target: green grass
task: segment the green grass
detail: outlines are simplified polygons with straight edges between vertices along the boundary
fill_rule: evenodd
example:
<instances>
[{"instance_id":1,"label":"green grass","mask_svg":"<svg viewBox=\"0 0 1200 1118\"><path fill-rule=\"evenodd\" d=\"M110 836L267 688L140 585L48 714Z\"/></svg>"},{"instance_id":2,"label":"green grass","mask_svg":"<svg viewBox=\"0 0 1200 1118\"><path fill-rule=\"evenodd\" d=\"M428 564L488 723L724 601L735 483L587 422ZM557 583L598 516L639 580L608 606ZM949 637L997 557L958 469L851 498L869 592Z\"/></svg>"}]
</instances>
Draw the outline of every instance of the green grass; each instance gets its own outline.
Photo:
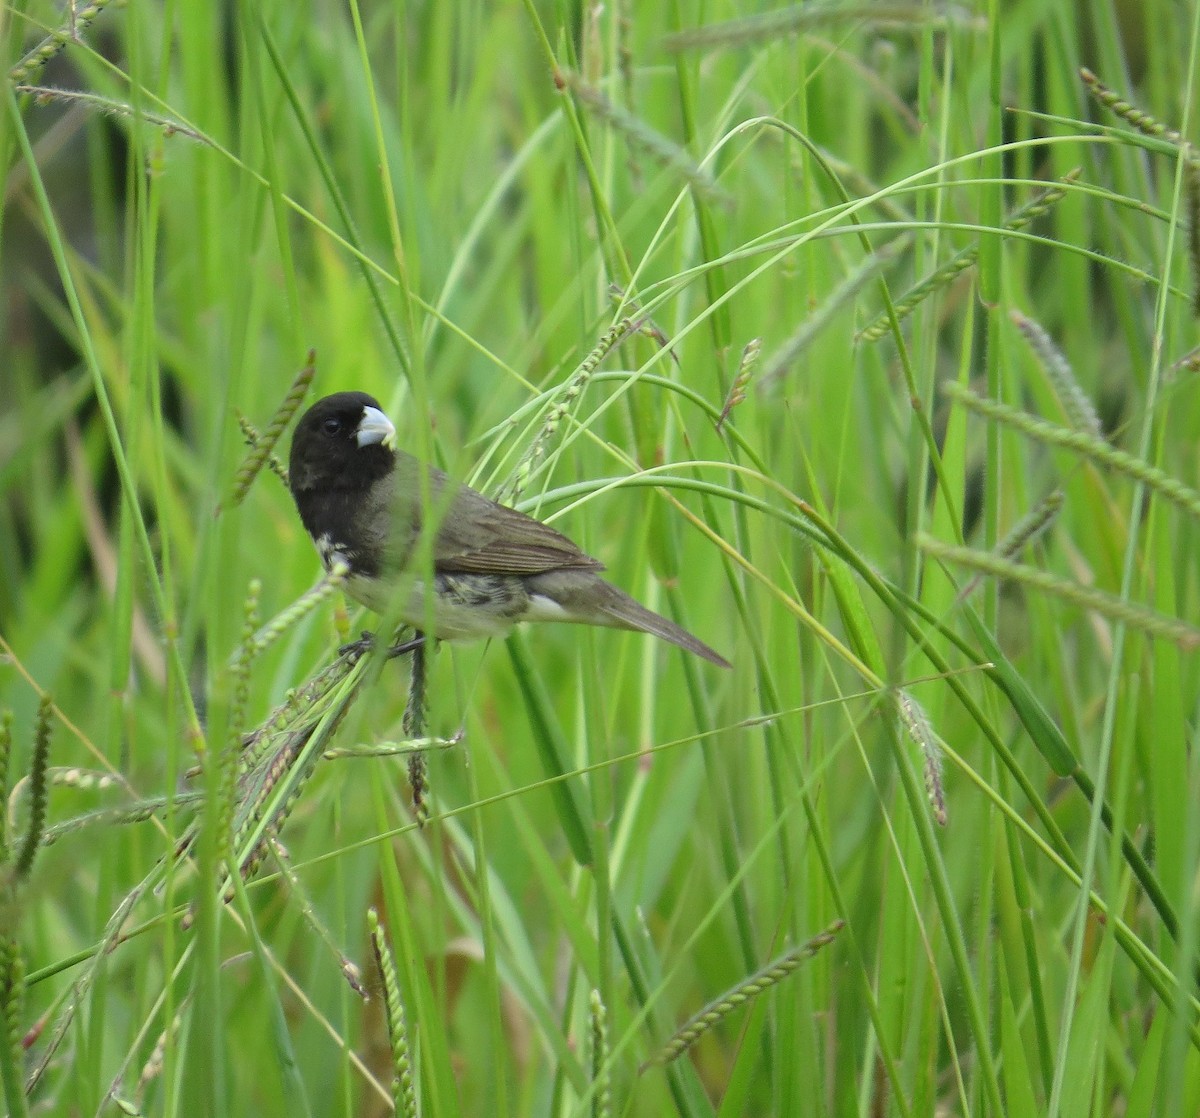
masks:
<instances>
[{"instance_id":1,"label":"green grass","mask_svg":"<svg viewBox=\"0 0 1200 1118\"><path fill-rule=\"evenodd\" d=\"M73 32L56 6L23 3L0 14L9 75L1 117L0 708L13 714L0 948L1 1062L8 1113L334 1115L538 1116L1157 1115L1200 1111L1198 649L1196 370L1197 191L1177 136L1195 137L1200 8L1182 3L885 5L883 23L844 3L789 9L627 2L610 5L138 5L80 9ZM430 667L424 733L461 742L427 750L429 822L416 826L403 750L408 669L368 659L318 678L342 642L370 623L330 593L256 645L252 635L312 589L320 568L284 487L264 469L236 502L242 417L264 431L313 350L315 397L353 387L380 397L410 450L556 524L607 564L611 579L733 660L728 674L643 635L543 626L491 645L441 646ZM236 744L296 691L299 732L269 726L256 770L239 778ZM285 744L298 751L252 811L249 788ZM1163 128L1090 97L1081 66ZM33 759L42 695L51 695L48 780ZM57 28L69 40L49 65L17 63ZM24 862L47 782L46 846ZM1038 534L996 551L1041 506ZM1025 208L1062 179L1061 197Z\"/></svg>"}]
</instances>

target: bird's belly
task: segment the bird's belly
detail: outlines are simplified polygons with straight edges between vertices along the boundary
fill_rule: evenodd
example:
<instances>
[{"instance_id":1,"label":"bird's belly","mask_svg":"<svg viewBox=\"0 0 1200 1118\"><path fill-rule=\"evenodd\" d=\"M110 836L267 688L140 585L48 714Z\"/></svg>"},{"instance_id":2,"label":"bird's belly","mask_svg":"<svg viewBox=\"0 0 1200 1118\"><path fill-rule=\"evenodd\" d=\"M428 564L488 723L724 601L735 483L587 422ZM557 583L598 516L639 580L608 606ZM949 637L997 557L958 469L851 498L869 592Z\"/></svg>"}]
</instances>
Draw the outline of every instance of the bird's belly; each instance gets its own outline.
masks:
<instances>
[{"instance_id":1,"label":"bird's belly","mask_svg":"<svg viewBox=\"0 0 1200 1118\"><path fill-rule=\"evenodd\" d=\"M393 603L391 593L395 586L382 580L352 575L345 581L346 592L356 600L379 614L397 616L403 623L445 640L483 639L505 635L520 620L551 620L532 605L542 599L532 599L520 577L466 574L440 574L435 576L433 595L427 595L424 582L414 581L399 591L402 600Z\"/></svg>"}]
</instances>

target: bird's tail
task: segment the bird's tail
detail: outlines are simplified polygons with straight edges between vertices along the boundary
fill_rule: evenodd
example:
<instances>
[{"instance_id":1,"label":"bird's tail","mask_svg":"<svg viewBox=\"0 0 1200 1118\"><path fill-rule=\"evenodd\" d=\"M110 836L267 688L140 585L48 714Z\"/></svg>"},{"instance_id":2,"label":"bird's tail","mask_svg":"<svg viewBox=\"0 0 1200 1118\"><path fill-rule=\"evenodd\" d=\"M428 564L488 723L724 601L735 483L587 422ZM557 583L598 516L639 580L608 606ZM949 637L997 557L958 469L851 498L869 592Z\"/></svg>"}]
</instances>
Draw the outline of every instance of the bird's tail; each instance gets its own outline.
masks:
<instances>
[{"instance_id":1,"label":"bird's tail","mask_svg":"<svg viewBox=\"0 0 1200 1118\"><path fill-rule=\"evenodd\" d=\"M731 664L711 648L676 623L648 609L616 587L597 579L608 591L597 604L598 612L604 615L605 623L624 629L647 632L687 650L720 667L731 668Z\"/></svg>"},{"instance_id":2,"label":"bird's tail","mask_svg":"<svg viewBox=\"0 0 1200 1118\"><path fill-rule=\"evenodd\" d=\"M634 599L590 570L553 570L526 577L525 585L533 600L544 599L553 604L553 610L539 614L537 620L583 623L646 632L672 643L716 665L726 668L732 666L722 656L678 625L646 608Z\"/></svg>"}]
</instances>

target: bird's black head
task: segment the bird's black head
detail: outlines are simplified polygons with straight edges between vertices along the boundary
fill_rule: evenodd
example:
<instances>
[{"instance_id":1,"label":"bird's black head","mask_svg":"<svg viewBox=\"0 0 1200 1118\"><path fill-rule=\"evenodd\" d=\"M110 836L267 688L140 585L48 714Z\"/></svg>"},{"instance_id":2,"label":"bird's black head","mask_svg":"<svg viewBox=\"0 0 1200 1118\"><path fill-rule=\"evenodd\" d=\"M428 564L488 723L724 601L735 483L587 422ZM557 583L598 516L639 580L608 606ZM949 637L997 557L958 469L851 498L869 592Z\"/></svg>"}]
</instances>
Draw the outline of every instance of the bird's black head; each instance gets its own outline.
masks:
<instances>
[{"instance_id":1,"label":"bird's black head","mask_svg":"<svg viewBox=\"0 0 1200 1118\"><path fill-rule=\"evenodd\" d=\"M326 491L365 489L390 472L394 464L394 428L374 398L363 392L342 392L321 399L308 410L299 421L292 442L289 463L289 484L294 496L313 490Z\"/></svg>"}]
</instances>

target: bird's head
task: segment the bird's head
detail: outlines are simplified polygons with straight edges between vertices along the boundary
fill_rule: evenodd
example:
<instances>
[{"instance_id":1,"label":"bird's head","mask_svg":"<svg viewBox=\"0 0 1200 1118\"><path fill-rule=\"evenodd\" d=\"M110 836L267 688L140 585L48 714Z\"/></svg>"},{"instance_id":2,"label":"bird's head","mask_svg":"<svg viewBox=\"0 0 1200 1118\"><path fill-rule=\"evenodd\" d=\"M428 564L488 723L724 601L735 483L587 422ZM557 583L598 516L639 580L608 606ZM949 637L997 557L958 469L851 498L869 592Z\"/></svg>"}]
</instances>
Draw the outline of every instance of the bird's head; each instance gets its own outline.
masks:
<instances>
[{"instance_id":1,"label":"bird's head","mask_svg":"<svg viewBox=\"0 0 1200 1118\"><path fill-rule=\"evenodd\" d=\"M364 392L342 392L322 398L304 414L297 425L292 442L289 463L289 482L293 493L318 487L329 490L366 488L392 470L395 459L395 428L374 398Z\"/></svg>"}]
</instances>

